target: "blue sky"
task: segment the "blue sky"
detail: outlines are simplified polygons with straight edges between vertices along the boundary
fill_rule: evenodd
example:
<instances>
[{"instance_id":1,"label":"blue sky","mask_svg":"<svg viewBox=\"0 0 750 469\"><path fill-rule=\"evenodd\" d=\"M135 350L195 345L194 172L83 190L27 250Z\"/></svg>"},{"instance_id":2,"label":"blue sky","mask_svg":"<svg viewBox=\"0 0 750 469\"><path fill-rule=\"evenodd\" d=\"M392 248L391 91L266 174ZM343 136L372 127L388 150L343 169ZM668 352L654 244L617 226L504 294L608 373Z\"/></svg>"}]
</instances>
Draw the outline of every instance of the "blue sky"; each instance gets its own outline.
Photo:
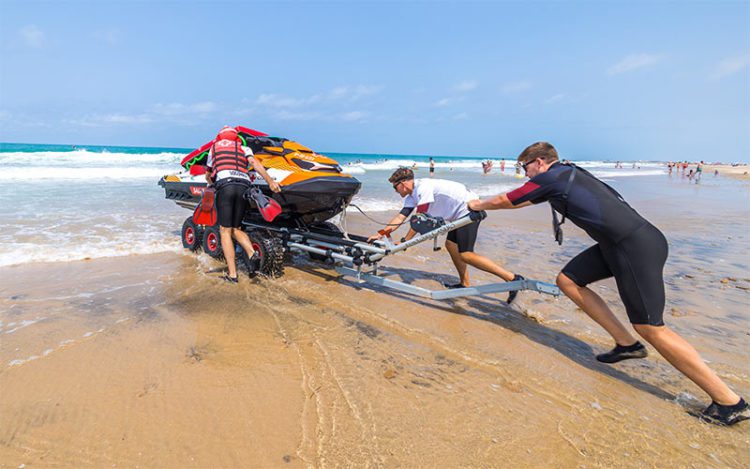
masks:
<instances>
[{"instance_id":1,"label":"blue sky","mask_svg":"<svg viewBox=\"0 0 750 469\"><path fill-rule=\"evenodd\" d=\"M241 124L300 141L320 151L514 157L530 142L548 140L570 158L750 161L750 2L267 2L23 1L0 0L0 141L13 142L192 147L209 140L223 124Z\"/></svg>"}]
</instances>

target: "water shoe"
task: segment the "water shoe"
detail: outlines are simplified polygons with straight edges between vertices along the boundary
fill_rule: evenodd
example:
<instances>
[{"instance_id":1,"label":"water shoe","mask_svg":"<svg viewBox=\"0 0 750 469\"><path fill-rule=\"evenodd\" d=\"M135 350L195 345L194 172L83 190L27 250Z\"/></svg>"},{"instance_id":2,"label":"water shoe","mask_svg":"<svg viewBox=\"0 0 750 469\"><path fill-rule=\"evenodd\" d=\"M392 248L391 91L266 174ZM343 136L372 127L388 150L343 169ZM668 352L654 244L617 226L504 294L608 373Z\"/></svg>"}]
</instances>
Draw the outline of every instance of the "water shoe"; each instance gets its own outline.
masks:
<instances>
[{"instance_id":1,"label":"water shoe","mask_svg":"<svg viewBox=\"0 0 750 469\"><path fill-rule=\"evenodd\" d=\"M518 293L518 290L513 290L515 291L510 291L507 301L507 304L510 305L515 299ZM523 280L526 278L522 276L517 274L516 274L512 280L512 281L516 281Z\"/></svg>"},{"instance_id":2,"label":"water shoe","mask_svg":"<svg viewBox=\"0 0 750 469\"><path fill-rule=\"evenodd\" d=\"M700 418L704 421L718 425L726 426L730 426L745 420L750 419L750 406L742 397L737 404L731 405L723 405L713 402L701 413Z\"/></svg>"},{"instance_id":3,"label":"water shoe","mask_svg":"<svg viewBox=\"0 0 750 469\"><path fill-rule=\"evenodd\" d=\"M221 279L228 283L237 284L238 282L238 278L236 277L230 277L229 274L224 274L223 278Z\"/></svg>"},{"instance_id":4,"label":"water shoe","mask_svg":"<svg viewBox=\"0 0 750 469\"><path fill-rule=\"evenodd\" d=\"M647 350L643 344L638 341L634 344L627 346L616 345L613 349L608 352L602 354L596 355L596 359L601 362L611 364L624 360L630 359L645 358L648 354Z\"/></svg>"}]
</instances>

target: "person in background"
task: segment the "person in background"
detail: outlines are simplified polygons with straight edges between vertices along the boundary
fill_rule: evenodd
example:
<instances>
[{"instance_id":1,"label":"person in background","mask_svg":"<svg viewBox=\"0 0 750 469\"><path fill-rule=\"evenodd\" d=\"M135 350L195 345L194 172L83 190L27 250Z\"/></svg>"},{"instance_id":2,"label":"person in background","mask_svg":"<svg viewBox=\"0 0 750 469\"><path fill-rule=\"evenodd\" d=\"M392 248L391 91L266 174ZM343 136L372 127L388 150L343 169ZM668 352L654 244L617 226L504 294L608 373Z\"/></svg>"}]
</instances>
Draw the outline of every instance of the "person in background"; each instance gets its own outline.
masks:
<instances>
[{"instance_id":1,"label":"person in background","mask_svg":"<svg viewBox=\"0 0 750 469\"><path fill-rule=\"evenodd\" d=\"M568 218L597 242L573 258L558 275L557 284L564 294L612 336L616 347L595 357L599 361L612 364L623 360L647 357L647 349L620 323L604 300L587 285L613 276L629 319L636 332L656 349L665 359L702 389L712 398L712 402L702 413L703 420L722 425L732 425L750 418L750 405L730 389L708 366L690 344L663 323L665 292L663 270L668 254L667 240L662 233L627 204L620 194L581 167L559 164L557 150L548 142L537 142L524 149L517 159L531 179L518 189L486 200L473 200L468 203L469 209L477 211L520 208L548 201L553 208L553 224L557 241L562 242L561 224ZM562 222L558 222L556 212L562 213Z\"/></svg>"},{"instance_id":2,"label":"person in background","mask_svg":"<svg viewBox=\"0 0 750 469\"><path fill-rule=\"evenodd\" d=\"M207 163L206 182L216 188L216 206L222 250L228 267L228 272L223 279L233 284L238 282L233 238L243 247L248 264L254 257L254 250L247 235L240 227L245 214L247 203L243 196L251 183L249 168L251 164L257 173L263 177L273 192L280 192L280 185L270 177L260 162L255 159L251 149L247 146L243 146L235 128L224 126L219 132L209 152Z\"/></svg>"},{"instance_id":3,"label":"person in background","mask_svg":"<svg viewBox=\"0 0 750 469\"><path fill-rule=\"evenodd\" d=\"M434 217L441 217L447 222L452 222L468 214L467 201L477 199L477 196L460 183L441 179L415 179L412 171L407 168L399 168L388 178L395 191L404 199L403 209L388 224L385 228L369 238L368 242L388 235L402 224L415 209L419 213L425 213ZM469 265L497 276L506 281L521 280L525 278L515 274L498 265L489 259L474 252L480 221L476 221L448 233L445 246L449 253L459 275L459 283L443 285L448 288L463 288L471 286L468 271ZM408 233L400 242L407 241L415 236L416 232L410 228ZM518 291L511 291L507 300L508 305L515 299Z\"/></svg>"},{"instance_id":4,"label":"person in background","mask_svg":"<svg viewBox=\"0 0 750 469\"><path fill-rule=\"evenodd\" d=\"M430 177L434 177L435 169L435 163L433 158L431 156L429 159L429 173Z\"/></svg>"},{"instance_id":5,"label":"person in background","mask_svg":"<svg viewBox=\"0 0 750 469\"><path fill-rule=\"evenodd\" d=\"M501 161L501 172L504 172L505 168L505 161L504 157Z\"/></svg>"}]
</instances>

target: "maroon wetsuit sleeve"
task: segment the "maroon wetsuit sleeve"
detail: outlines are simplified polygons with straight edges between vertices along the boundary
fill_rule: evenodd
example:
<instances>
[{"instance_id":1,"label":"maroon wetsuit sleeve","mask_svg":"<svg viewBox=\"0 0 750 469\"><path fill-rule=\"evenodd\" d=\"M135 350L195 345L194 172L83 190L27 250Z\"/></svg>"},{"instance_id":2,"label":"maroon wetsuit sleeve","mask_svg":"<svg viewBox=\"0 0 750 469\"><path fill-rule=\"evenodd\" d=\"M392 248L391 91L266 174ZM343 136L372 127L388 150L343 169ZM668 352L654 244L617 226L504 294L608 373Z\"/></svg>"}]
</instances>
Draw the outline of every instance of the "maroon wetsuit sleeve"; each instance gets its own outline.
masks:
<instances>
[{"instance_id":1,"label":"maroon wetsuit sleeve","mask_svg":"<svg viewBox=\"0 0 750 469\"><path fill-rule=\"evenodd\" d=\"M430 204L428 203L424 204L421 204L417 206L417 213L427 213L429 209Z\"/></svg>"},{"instance_id":2,"label":"maroon wetsuit sleeve","mask_svg":"<svg viewBox=\"0 0 750 469\"><path fill-rule=\"evenodd\" d=\"M542 192L542 186L532 181L528 181L522 186L507 193L506 196L513 205L518 205L529 200L533 203L538 203L542 200L539 200Z\"/></svg>"}]
</instances>

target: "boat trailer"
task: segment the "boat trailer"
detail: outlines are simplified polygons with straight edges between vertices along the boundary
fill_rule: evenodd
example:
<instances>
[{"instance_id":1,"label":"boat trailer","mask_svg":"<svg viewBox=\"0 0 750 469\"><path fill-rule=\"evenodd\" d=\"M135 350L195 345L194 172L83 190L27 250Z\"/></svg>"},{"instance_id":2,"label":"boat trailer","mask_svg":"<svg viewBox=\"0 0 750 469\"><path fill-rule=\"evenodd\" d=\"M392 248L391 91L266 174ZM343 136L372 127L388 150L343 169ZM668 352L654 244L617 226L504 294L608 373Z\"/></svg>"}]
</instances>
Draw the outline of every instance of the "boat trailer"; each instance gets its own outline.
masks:
<instances>
[{"instance_id":1,"label":"boat trailer","mask_svg":"<svg viewBox=\"0 0 750 469\"><path fill-rule=\"evenodd\" d=\"M291 228L274 226L270 224L243 222L245 229L249 233L265 231L280 241L286 251L306 252L312 259L333 261L336 272L342 275L352 277L358 282L384 287L412 295L438 300L487 294L524 290L559 296L561 292L556 285L530 279L443 290L432 290L386 278L387 271L378 265L382 260L433 239L435 252L440 249L437 245L438 237L451 231L486 218L486 212L470 212L469 214L452 222L445 223L440 219L429 219L433 223L427 225L434 228L400 244L394 244L389 237L369 243L365 237L347 233L331 223L326 223L321 227ZM412 228L416 227L412 217Z\"/></svg>"}]
</instances>

